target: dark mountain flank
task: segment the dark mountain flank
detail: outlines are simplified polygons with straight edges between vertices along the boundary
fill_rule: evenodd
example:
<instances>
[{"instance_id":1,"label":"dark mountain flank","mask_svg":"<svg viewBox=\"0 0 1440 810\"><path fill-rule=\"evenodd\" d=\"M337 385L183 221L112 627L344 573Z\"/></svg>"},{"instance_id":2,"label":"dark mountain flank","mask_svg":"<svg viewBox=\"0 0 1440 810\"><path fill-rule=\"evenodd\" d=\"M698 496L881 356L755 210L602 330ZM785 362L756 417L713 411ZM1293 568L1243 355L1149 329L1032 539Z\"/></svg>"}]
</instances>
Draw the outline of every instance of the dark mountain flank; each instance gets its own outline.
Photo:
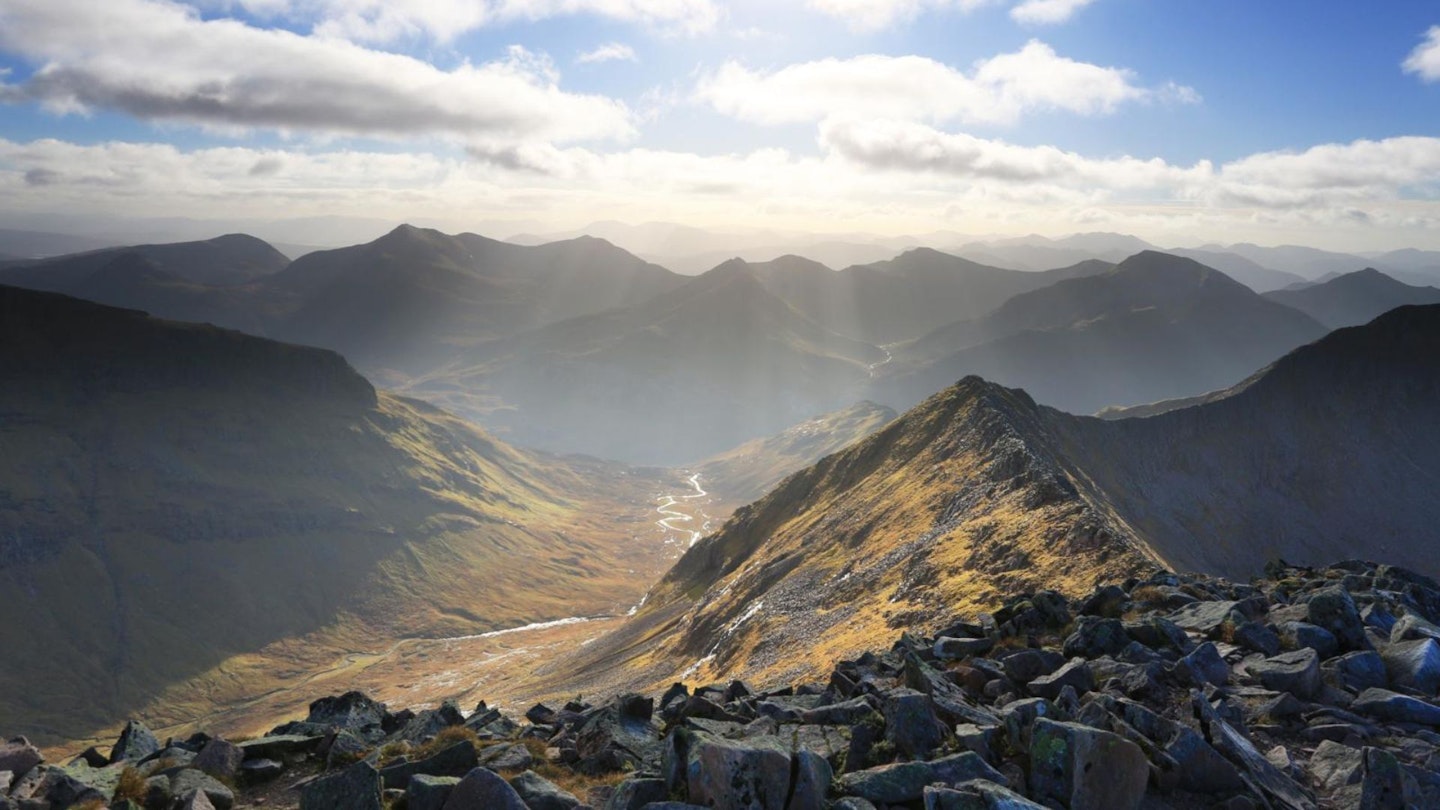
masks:
<instances>
[{"instance_id":1,"label":"dark mountain flank","mask_svg":"<svg viewBox=\"0 0 1440 810\"><path fill-rule=\"evenodd\" d=\"M475 632L590 611L605 612L637 597L646 577L615 574L656 567L630 531L610 532L600 517L648 500L656 482L600 463L564 461L516 450L427 405L378 392L334 352L282 344L207 326L177 324L52 294L0 286L0 585L7 620L0 624L0 710L9 731L49 739L81 737L88 723L106 724L193 677L206 680L171 717L193 716L243 683L251 695L323 666L341 651L405 635ZM266 645L302 637L309 640L286 649L284 663L264 657ZM246 678L235 676L236 656L246 656Z\"/></svg>"},{"instance_id":2,"label":"dark mountain flank","mask_svg":"<svg viewBox=\"0 0 1440 810\"><path fill-rule=\"evenodd\" d=\"M1440 353L1440 306L1395 309L1366 326L1344 329L1294 351L1212 402L1147 418L1106 421L1038 406L1027 394L970 377L934 396L875 434L793 475L692 548L653 590L645 608L620 630L588 646L547 676L554 685L569 685L580 672L622 683L664 684L681 672L703 682L738 676L783 680L807 670L791 651L802 647L818 656L847 656L909 624L947 621L970 610L987 609L1006 592L1049 588L1078 596L1099 579L1165 567L1249 579L1273 557L1308 565L1366 549L1428 574L1440 573L1433 553L1440 516Z\"/></svg>"},{"instance_id":3,"label":"dark mountain flank","mask_svg":"<svg viewBox=\"0 0 1440 810\"><path fill-rule=\"evenodd\" d=\"M1368 268L1298 289L1274 291L1266 294L1267 298L1299 310L1332 328L1337 328L1362 324L1389 310L1402 305L1440 303L1440 289L1430 286L1413 286L1399 281L1373 268Z\"/></svg>"},{"instance_id":4,"label":"dark mountain flank","mask_svg":"<svg viewBox=\"0 0 1440 810\"><path fill-rule=\"evenodd\" d=\"M1063 281L1010 299L985 317L954 323L894 350L898 361L885 367L873 389L876 400L899 406L910 405L957 378L973 373L1006 385L1023 387L1042 403L1077 413L1089 413L1110 405L1131 405L1200 394L1232 384L1285 352L1324 335L1326 328L1305 314L1268 300L1223 274L1189 259L1156 252L1144 252L1131 257L1104 274Z\"/></svg>"}]
</instances>

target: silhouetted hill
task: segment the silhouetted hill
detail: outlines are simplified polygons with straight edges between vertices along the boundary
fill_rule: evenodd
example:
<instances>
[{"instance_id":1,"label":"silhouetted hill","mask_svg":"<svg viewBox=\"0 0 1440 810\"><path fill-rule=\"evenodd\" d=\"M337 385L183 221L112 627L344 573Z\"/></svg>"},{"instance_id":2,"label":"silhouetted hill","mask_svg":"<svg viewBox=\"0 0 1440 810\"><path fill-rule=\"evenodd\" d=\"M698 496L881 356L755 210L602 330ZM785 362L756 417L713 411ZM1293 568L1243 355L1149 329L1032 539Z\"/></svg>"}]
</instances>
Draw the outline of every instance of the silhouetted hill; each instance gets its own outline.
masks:
<instances>
[{"instance_id":1,"label":"silhouetted hill","mask_svg":"<svg viewBox=\"0 0 1440 810\"><path fill-rule=\"evenodd\" d=\"M867 365L881 361L884 353L866 343L840 336L808 320L762 286L748 265L736 259L690 280L680 287L630 307L562 322L480 348L472 360L421 380L412 390L482 419L522 443L648 463L680 463L696 460L758 436L774 433L812 415L848 403L868 376Z\"/></svg>"},{"instance_id":2,"label":"silhouetted hill","mask_svg":"<svg viewBox=\"0 0 1440 810\"><path fill-rule=\"evenodd\" d=\"M1440 303L1440 288L1407 285L1373 268L1368 268L1295 290L1281 290L1269 293L1265 297L1303 312L1332 328L1337 328L1362 324L1389 310L1402 305Z\"/></svg>"},{"instance_id":3,"label":"silhouetted hill","mask_svg":"<svg viewBox=\"0 0 1440 810\"><path fill-rule=\"evenodd\" d=\"M1292 273L1274 270L1242 256L1225 251L1197 249L1171 249L1164 252L1192 259L1222 272L1228 276L1258 292L1263 293L1284 288L1290 285L1305 282L1305 277Z\"/></svg>"},{"instance_id":4,"label":"silhouetted hill","mask_svg":"<svg viewBox=\"0 0 1440 810\"><path fill-rule=\"evenodd\" d=\"M1131 405L1200 394L1230 384L1294 347L1324 335L1325 327L1307 316L1266 299L1223 274L1189 259L1149 250L1128 259L1105 274L1064 281L1011 299L987 316L946 326L896 350L897 362L884 368L884 376L874 385L875 399L895 405L913 404L957 377L974 374L1028 390L1041 402L1077 413L1089 413L1110 405Z\"/></svg>"},{"instance_id":5,"label":"silhouetted hill","mask_svg":"<svg viewBox=\"0 0 1440 810\"><path fill-rule=\"evenodd\" d=\"M757 276L767 288L810 319L838 333L879 344L914 338L949 321L982 315L1014 295L1046 286L1064 279L1105 271L1110 265L1094 261L1048 272L1021 272L983 265L927 248L906 251L895 259L852 267L836 272L803 258L790 256L753 266Z\"/></svg>"},{"instance_id":6,"label":"silhouetted hill","mask_svg":"<svg viewBox=\"0 0 1440 810\"><path fill-rule=\"evenodd\" d=\"M195 284L214 286L236 285L254 281L281 271L290 261L266 242L245 234L231 234L203 241L110 248L58 257L0 271L0 283L59 292L89 298L87 285L91 276L125 253L140 256L171 277Z\"/></svg>"},{"instance_id":7,"label":"silhouetted hill","mask_svg":"<svg viewBox=\"0 0 1440 810\"><path fill-rule=\"evenodd\" d=\"M739 677L781 682L809 671L808 658L853 655L904 626L932 626L988 608L1003 595L1049 588L1080 598L1097 582L1159 567L1205 572L1247 581L1274 557L1313 565L1367 550L1429 574L1440 572L1433 554L1440 504L1433 496L1440 474L1440 306L1399 308L1362 327L1343 329L1294 351L1212 402L1148 418L1108 421L1071 415L1038 405L1025 393L969 377L933 396L874 435L791 476L692 548L652 591L648 602L626 625L566 659L541 678L541 685L563 687L582 677L619 685L662 685L679 676L708 683Z\"/></svg>"},{"instance_id":8,"label":"silhouetted hill","mask_svg":"<svg viewBox=\"0 0 1440 810\"><path fill-rule=\"evenodd\" d=\"M0 635L0 712L11 731L47 739L83 737L90 723L107 724L192 678L206 681L166 711L197 717L238 688L234 667L248 671L243 694L256 694L323 667L355 638L374 645L403 635L477 632L633 604L658 562L630 531L608 528L595 515L633 510L649 498L656 481L597 461L561 460L517 450L430 406L379 393L334 352L277 343L207 326L180 324L47 293L0 286L0 593L8 595ZM152 273L142 259L115 272Z\"/></svg>"}]
</instances>

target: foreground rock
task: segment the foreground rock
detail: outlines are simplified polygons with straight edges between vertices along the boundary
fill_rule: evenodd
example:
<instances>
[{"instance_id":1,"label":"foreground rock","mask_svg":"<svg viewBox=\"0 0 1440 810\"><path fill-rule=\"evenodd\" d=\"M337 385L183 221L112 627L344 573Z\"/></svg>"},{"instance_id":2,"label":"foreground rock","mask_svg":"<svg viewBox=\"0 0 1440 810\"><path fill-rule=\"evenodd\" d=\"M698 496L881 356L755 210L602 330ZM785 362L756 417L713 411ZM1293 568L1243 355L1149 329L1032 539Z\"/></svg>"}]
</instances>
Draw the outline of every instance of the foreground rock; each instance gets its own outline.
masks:
<instances>
[{"instance_id":1,"label":"foreground rock","mask_svg":"<svg viewBox=\"0 0 1440 810\"><path fill-rule=\"evenodd\" d=\"M1440 808L1440 647L1440 584L1413 572L1351 560L1323 570L1271 565L1265 579L1246 584L1166 573L1101 587L1072 601L1055 592L1016 595L991 615L960 617L930 637L908 632L891 648L837 663L825 680L762 690L741 682L674 686L659 696L623 695L595 704L535 705L515 719L482 704L467 714L454 705L398 713L358 692L315 701L308 716L241 744L201 735L161 743L138 722L129 723L111 758L94 751L66 766L47 764L23 738L0 744L0 808L60 808L87 801L131 810L246 806L256 793L283 776L294 785L287 807L380 809L402 799L411 810L580 810L688 810L867 810L1223 808Z\"/></svg>"}]
</instances>

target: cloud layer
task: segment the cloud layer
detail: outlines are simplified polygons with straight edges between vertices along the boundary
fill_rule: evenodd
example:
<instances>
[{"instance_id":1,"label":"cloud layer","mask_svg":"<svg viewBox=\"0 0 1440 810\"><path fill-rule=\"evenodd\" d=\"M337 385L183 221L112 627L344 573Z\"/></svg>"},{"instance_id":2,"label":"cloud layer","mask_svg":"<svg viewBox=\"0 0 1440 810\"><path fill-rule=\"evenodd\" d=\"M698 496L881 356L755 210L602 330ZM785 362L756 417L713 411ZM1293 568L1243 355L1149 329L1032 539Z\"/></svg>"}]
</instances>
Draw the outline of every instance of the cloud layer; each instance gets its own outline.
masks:
<instances>
[{"instance_id":1,"label":"cloud layer","mask_svg":"<svg viewBox=\"0 0 1440 810\"><path fill-rule=\"evenodd\" d=\"M1424 41L1414 49L1402 65L1403 71L1417 75L1423 80L1429 82L1440 81L1440 25L1430 27L1426 33Z\"/></svg>"},{"instance_id":2,"label":"cloud layer","mask_svg":"<svg viewBox=\"0 0 1440 810\"><path fill-rule=\"evenodd\" d=\"M557 74L548 61L515 46L503 60L445 70L408 56L367 49L343 40L301 36L281 29L259 29L231 19L202 20L192 8L155 0L8 0L0 9L0 48L44 65L23 83L0 85L0 100L35 100L58 112L84 112L98 108L118 110L143 120L182 122L218 128L256 128L381 137L444 136L458 138L544 139L558 141L629 137L634 131L626 105L600 96L567 93L559 88Z\"/></svg>"},{"instance_id":3,"label":"cloud layer","mask_svg":"<svg viewBox=\"0 0 1440 810\"><path fill-rule=\"evenodd\" d=\"M980 61L968 73L927 57L867 55L846 59L825 59L791 65L772 72L755 71L731 61L700 82L695 95L724 114L758 124L781 124L816 121L831 117L869 117L986 124L1011 124L1030 112L1058 110L1085 115L1108 113L1125 103L1151 97L1154 92L1136 85L1130 71L1075 61L1061 56L1045 43L1033 40L1018 51Z\"/></svg>"}]
</instances>

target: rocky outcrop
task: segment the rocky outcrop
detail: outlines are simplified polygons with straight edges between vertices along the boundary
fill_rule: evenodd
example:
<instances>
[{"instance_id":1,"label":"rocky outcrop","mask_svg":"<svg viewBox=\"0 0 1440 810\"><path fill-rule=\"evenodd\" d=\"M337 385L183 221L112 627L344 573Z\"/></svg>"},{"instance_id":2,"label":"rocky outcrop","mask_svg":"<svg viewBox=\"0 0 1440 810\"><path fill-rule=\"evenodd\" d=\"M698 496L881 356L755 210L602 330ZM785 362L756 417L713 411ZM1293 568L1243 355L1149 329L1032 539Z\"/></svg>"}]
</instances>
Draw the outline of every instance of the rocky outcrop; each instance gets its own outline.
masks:
<instances>
[{"instance_id":1,"label":"rocky outcrop","mask_svg":"<svg viewBox=\"0 0 1440 810\"><path fill-rule=\"evenodd\" d=\"M1050 592L1016 595L1000 610L939 628L932 636L906 633L888 649L836 663L827 680L761 689L738 681L699 687L677 684L656 699L629 693L595 705L573 700L558 710L535 704L518 723L482 703L469 717L454 707L397 713L357 692L315 701L306 719L277 727L269 736L235 745L203 734L150 747L141 723L127 725L113 764L47 765L22 738L0 747L0 807L57 808L94 800L131 809L243 805L261 780L289 773L300 808L378 807L403 795L409 808L536 810L710 808L801 810L836 808L1290 808L1401 808L1440 806L1440 703L1434 687L1419 689L1411 671L1385 666L1417 641L1393 630L1440 623L1440 584L1413 572L1351 560L1322 570L1273 565L1266 579L1245 583L1167 573L1100 586L1087 598L1071 601ZM1284 650L1242 642L1244 628L1272 633ZM1328 632L1285 632L1303 617ZM339 758L335 746L352 738L361 746ZM233 773L234 792L207 772Z\"/></svg>"}]
</instances>

